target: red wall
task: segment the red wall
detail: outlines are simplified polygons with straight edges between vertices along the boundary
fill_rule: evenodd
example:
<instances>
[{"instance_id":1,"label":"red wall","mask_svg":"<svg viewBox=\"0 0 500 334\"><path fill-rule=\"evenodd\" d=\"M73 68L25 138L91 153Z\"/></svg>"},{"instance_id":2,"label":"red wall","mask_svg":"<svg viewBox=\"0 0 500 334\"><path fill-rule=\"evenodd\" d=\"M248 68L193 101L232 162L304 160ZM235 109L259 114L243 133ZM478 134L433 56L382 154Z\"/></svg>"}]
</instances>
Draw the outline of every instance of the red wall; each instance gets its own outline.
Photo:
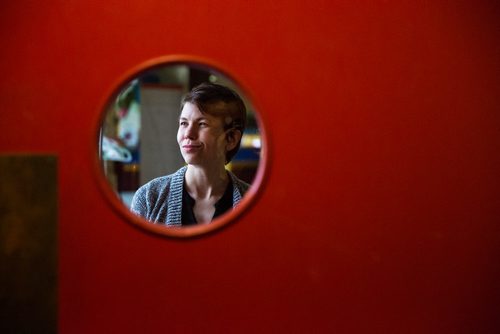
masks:
<instances>
[{"instance_id":1,"label":"red wall","mask_svg":"<svg viewBox=\"0 0 500 334\"><path fill-rule=\"evenodd\" d=\"M499 8L495 1L283 1L165 1L4 1L0 6L0 42L1 152L53 153L59 157L59 325L61 333L214 332L456 333L493 333L498 328L500 227L500 137ZM134 227L110 206L95 177L94 135L103 102L123 75L139 64L158 56L186 53L219 64L247 88L261 114L269 137L269 167L263 190L254 206L236 223L213 235L185 240L158 237Z\"/></svg>"}]
</instances>

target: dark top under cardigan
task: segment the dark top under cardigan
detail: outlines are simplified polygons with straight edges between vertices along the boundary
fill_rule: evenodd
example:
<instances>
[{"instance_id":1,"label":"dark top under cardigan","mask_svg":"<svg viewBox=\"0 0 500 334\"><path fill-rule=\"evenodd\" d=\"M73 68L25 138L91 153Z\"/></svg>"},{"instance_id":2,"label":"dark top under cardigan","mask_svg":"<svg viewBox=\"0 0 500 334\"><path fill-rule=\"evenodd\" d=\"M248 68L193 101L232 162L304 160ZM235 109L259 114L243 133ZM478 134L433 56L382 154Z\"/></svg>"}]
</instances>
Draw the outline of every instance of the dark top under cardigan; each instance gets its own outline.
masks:
<instances>
[{"instance_id":1,"label":"dark top under cardigan","mask_svg":"<svg viewBox=\"0 0 500 334\"><path fill-rule=\"evenodd\" d=\"M144 185L138 189L133 198L131 206L131 211L140 216L152 222L172 226L182 226L182 202L184 183L184 178L187 168L186 166L172 174L154 179ZM232 173L228 171L233 188L233 209L237 206L248 189L250 185L239 179Z\"/></svg>"}]
</instances>

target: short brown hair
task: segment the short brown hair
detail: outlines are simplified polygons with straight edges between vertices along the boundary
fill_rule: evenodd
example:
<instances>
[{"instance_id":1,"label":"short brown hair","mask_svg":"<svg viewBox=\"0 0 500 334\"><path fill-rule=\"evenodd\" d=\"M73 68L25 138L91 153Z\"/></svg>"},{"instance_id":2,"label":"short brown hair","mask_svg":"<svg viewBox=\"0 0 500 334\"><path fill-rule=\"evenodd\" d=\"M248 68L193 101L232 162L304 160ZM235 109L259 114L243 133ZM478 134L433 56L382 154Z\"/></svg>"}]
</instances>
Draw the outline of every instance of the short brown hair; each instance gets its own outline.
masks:
<instances>
[{"instance_id":1,"label":"short brown hair","mask_svg":"<svg viewBox=\"0 0 500 334\"><path fill-rule=\"evenodd\" d=\"M233 129L239 130L242 136L246 125L246 108L244 103L240 96L233 90L227 87L218 84L210 83L203 83L193 88L188 94L183 97L181 104L181 111L184 106L188 102L196 105L201 112L214 116L222 118L224 125L224 130ZM226 163L230 162L240 147L241 138L235 148L226 153Z\"/></svg>"}]
</instances>

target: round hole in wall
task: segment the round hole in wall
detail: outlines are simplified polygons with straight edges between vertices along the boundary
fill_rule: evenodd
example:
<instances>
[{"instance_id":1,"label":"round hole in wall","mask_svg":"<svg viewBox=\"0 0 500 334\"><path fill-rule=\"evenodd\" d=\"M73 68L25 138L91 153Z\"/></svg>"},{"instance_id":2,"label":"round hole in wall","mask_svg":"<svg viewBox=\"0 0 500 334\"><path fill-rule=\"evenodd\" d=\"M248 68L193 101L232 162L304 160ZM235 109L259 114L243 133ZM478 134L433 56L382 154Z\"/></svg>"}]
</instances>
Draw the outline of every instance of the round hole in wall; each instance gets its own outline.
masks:
<instances>
[{"instance_id":1,"label":"round hole in wall","mask_svg":"<svg viewBox=\"0 0 500 334\"><path fill-rule=\"evenodd\" d=\"M98 172L103 190L115 208L134 224L149 231L167 236L182 237L194 236L214 231L237 219L255 201L263 182L266 163L267 142L261 116L257 113L254 101L250 99L248 92L219 66L205 60L186 56L173 56L153 60L139 66L121 79L105 102L97 131Z\"/></svg>"}]
</instances>

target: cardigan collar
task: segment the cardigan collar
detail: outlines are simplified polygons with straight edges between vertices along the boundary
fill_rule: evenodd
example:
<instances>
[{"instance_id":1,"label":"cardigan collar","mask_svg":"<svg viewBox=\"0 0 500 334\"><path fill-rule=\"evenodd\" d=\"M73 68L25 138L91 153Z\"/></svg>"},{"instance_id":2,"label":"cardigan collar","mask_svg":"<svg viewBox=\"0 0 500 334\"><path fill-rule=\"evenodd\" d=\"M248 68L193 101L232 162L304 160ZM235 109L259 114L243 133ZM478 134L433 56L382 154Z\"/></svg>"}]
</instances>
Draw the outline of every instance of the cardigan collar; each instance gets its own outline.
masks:
<instances>
[{"instance_id":1,"label":"cardigan collar","mask_svg":"<svg viewBox=\"0 0 500 334\"><path fill-rule=\"evenodd\" d=\"M187 170L187 166L184 166L172 175L170 186L170 190L168 196L168 206L167 211L166 224L172 226L182 226L182 216L181 218L182 210L182 195L183 191L185 174ZM238 186L238 180L234 174L229 171L227 171L230 177L230 179L233 185L233 209L238 205L242 198L242 194Z\"/></svg>"}]
</instances>

